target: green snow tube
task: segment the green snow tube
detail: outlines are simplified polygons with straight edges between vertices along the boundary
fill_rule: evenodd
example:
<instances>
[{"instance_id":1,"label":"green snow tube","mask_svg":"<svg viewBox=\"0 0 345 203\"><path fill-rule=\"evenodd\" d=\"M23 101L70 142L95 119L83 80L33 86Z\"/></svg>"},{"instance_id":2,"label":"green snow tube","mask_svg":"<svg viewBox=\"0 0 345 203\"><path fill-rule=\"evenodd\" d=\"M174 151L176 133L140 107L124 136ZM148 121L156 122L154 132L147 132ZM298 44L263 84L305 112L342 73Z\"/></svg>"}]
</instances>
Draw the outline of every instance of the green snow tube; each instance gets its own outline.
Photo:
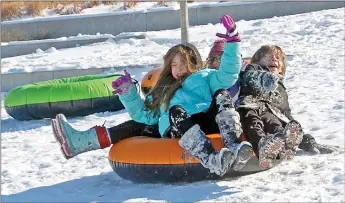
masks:
<instances>
[{"instance_id":1,"label":"green snow tube","mask_svg":"<svg viewBox=\"0 0 345 203\"><path fill-rule=\"evenodd\" d=\"M10 91L5 98L5 109L9 115L18 120L33 120L47 118L55 118L56 114L63 113L66 117L83 116L89 115L95 113L109 111L116 111L124 108L117 95L112 95L112 81L123 75L117 74L113 74L111 75L90 75L58 79L46 81L20 86Z\"/></svg>"}]
</instances>

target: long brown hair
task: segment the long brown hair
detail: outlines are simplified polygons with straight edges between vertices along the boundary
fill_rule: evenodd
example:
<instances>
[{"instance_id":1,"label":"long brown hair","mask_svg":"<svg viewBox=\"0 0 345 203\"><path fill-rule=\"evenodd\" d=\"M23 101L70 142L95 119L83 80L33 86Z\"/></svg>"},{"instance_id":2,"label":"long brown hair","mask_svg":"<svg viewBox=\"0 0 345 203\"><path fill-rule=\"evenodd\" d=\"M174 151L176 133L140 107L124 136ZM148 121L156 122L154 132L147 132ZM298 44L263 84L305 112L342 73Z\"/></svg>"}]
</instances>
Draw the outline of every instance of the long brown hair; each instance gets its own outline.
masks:
<instances>
[{"instance_id":1,"label":"long brown hair","mask_svg":"<svg viewBox=\"0 0 345 203\"><path fill-rule=\"evenodd\" d=\"M277 53L279 56L282 63L282 69L280 73L283 77L285 75L286 71L286 55L282 49L278 46L274 45L263 45L265 46L261 46L260 49L258 49L252 57L251 62L252 63L256 63L260 61L266 54Z\"/></svg>"},{"instance_id":2,"label":"long brown hair","mask_svg":"<svg viewBox=\"0 0 345 203\"><path fill-rule=\"evenodd\" d=\"M202 60L200 54L196 48L192 44L188 43L183 43L170 48L163 58L164 60L164 65L163 70L156 84L146 96L145 101L145 106L150 110L156 115L159 113L159 109L162 104L164 104L165 111L167 111L171 100L178 89L181 88L183 81L191 74L197 71L202 68ZM171 65L173 58L177 55L179 55L183 63L187 64L187 74L179 79L175 79L172 74L172 70Z\"/></svg>"}]
</instances>

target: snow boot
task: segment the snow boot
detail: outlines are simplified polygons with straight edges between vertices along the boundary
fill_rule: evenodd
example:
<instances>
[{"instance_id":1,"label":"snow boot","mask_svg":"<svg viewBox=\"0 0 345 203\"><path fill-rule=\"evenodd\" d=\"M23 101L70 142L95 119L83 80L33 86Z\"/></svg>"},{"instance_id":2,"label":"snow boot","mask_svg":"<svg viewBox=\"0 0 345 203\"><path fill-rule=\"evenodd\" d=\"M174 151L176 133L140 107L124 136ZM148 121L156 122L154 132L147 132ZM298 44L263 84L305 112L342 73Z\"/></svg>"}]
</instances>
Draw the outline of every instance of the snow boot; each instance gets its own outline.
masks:
<instances>
[{"instance_id":1,"label":"snow boot","mask_svg":"<svg viewBox=\"0 0 345 203\"><path fill-rule=\"evenodd\" d=\"M299 122L295 120L292 120L288 123L287 123L284 129L283 133L285 140L285 159L288 160L289 160L293 159L295 154L298 147L302 141L303 137L303 131L301 126Z\"/></svg>"},{"instance_id":2,"label":"snow boot","mask_svg":"<svg viewBox=\"0 0 345 203\"><path fill-rule=\"evenodd\" d=\"M66 159L72 158L73 157L84 152L98 149L102 149L110 146L111 142L109 133L106 127L102 126L95 126L88 130L84 131L79 131L75 129L69 124L67 120L63 114L56 115L56 120L52 120L51 122L55 138L59 143L61 147L63 153Z\"/></svg>"},{"instance_id":3,"label":"snow boot","mask_svg":"<svg viewBox=\"0 0 345 203\"><path fill-rule=\"evenodd\" d=\"M288 123L285 127L283 131L272 134L267 134L267 136L260 139L259 144L259 163L261 167L265 169L272 167L283 160L290 160L294 157L296 150L298 146L302 140L303 134L301 126L298 122L293 120Z\"/></svg>"},{"instance_id":4,"label":"snow boot","mask_svg":"<svg viewBox=\"0 0 345 203\"><path fill-rule=\"evenodd\" d=\"M58 130L58 124L56 120L57 119L51 119L51 123L53 134L55 138L55 140L59 143L61 152L65 158L65 159L69 159L64 151L62 143L63 143L63 141L60 137L58 133L59 133Z\"/></svg>"},{"instance_id":5,"label":"snow boot","mask_svg":"<svg viewBox=\"0 0 345 203\"><path fill-rule=\"evenodd\" d=\"M216 92L216 101L218 112L216 116L216 122L218 125L220 131L221 137L224 143L224 146L231 151L232 155L235 159L231 166L232 169L237 171L241 169L245 166L247 162L253 155L253 150L252 146L249 142L245 141L240 142L240 137L242 133L242 128L241 126L239 113L235 110L230 94L227 90L223 90Z\"/></svg>"},{"instance_id":6,"label":"snow boot","mask_svg":"<svg viewBox=\"0 0 345 203\"><path fill-rule=\"evenodd\" d=\"M279 133L272 134L268 134L264 137L261 138L258 144L259 152L259 164L261 168L266 169L273 167L275 165L279 162L280 162L285 158L284 153L285 155L285 148L284 137L282 132L277 132Z\"/></svg>"},{"instance_id":7,"label":"snow boot","mask_svg":"<svg viewBox=\"0 0 345 203\"><path fill-rule=\"evenodd\" d=\"M195 157L204 167L209 169L211 173L215 173L220 176L223 176L227 171L229 167L234 160L233 156L229 149L223 148L218 152L216 152L210 140L206 137L205 133L201 130L199 125L196 124L184 133L182 137L178 142L181 147L184 148L185 152L189 152L191 157Z\"/></svg>"},{"instance_id":8,"label":"snow boot","mask_svg":"<svg viewBox=\"0 0 345 203\"><path fill-rule=\"evenodd\" d=\"M315 138L313 137L309 134L305 134L304 133L303 138L299 146L298 147L304 151L309 152L313 154L329 154L339 150L339 147L337 146L333 146L329 145L321 144L316 143Z\"/></svg>"}]
</instances>

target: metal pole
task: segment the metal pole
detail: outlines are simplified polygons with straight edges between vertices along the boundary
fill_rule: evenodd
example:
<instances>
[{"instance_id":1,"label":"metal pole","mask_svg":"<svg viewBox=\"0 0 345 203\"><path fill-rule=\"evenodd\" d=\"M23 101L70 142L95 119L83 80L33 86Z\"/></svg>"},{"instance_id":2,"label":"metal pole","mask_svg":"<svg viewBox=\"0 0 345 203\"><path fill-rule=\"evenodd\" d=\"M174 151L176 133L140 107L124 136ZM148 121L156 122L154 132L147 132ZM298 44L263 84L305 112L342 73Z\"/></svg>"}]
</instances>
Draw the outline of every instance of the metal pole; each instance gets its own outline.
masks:
<instances>
[{"instance_id":1,"label":"metal pole","mask_svg":"<svg viewBox=\"0 0 345 203\"><path fill-rule=\"evenodd\" d=\"M188 31L189 27L188 12L188 8L187 1L181 1L180 4L180 14L181 32L181 41L182 43L190 41L189 40L189 33Z\"/></svg>"}]
</instances>

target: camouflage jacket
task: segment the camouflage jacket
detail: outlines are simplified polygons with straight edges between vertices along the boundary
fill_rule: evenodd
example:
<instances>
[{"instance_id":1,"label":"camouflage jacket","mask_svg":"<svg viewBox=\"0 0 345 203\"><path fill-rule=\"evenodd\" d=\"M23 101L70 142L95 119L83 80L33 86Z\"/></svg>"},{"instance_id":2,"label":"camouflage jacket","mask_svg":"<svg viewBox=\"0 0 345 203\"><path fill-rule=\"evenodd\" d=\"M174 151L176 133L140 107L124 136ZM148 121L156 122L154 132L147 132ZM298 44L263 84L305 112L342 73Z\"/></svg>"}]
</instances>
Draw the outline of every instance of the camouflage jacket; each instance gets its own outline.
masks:
<instances>
[{"instance_id":1,"label":"camouflage jacket","mask_svg":"<svg viewBox=\"0 0 345 203\"><path fill-rule=\"evenodd\" d=\"M237 109L257 109L261 111L270 111L283 121L286 122L293 119L291 115L291 110L289 106L288 100L288 96L285 87L283 83L283 78L269 71L268 67L257 64L249 64L244 71L240 73L240 92L239 97L236 103Z\"/></svg>"}]
</instances>

